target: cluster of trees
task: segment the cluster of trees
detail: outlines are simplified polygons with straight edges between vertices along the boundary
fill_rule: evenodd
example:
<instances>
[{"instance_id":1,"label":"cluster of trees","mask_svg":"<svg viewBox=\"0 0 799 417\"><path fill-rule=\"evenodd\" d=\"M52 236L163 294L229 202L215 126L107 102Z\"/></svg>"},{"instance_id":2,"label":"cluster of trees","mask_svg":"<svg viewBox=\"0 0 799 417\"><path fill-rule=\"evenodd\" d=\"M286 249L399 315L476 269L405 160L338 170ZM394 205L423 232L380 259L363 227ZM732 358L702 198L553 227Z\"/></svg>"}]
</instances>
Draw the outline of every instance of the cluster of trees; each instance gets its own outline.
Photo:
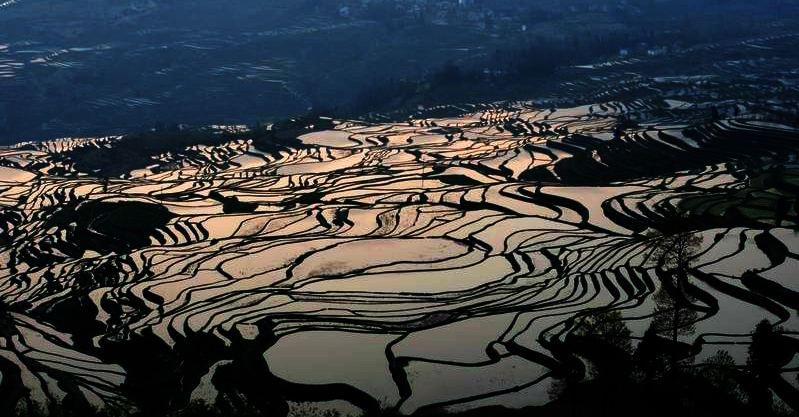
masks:
<instances>
[{"instance_id":1,"label":"cluster of trees","mask_svg":"<svg viewBox=\"0 0 799 417\"><path fill-rule=\"evenodd\" d=\"M619 310L604 311L576 319L567 340L577 354L588 361L588 368L584 374L560 376L550 385L549 394L553 401L548 408L557 411L557 415L578 415L587 411L583 404L606 411L606 415L636 415L642 412L658 415L760 415L799 416L799 392L783 379L782 368L789 363L796 352L796 340L784 335L784 329L764 319L753 329L745 365L738 364L727 350L722 349L698 364L693 359L699 351L693 346L679 341L679 336L694 334L701 310L691 282L691 264L702 242L698 235L687 232L669 236L651 235L651 260L660 272L661 287L654 295L655 304L649 329L634 347L633 336Z\"/></svg>"}]
</instances>

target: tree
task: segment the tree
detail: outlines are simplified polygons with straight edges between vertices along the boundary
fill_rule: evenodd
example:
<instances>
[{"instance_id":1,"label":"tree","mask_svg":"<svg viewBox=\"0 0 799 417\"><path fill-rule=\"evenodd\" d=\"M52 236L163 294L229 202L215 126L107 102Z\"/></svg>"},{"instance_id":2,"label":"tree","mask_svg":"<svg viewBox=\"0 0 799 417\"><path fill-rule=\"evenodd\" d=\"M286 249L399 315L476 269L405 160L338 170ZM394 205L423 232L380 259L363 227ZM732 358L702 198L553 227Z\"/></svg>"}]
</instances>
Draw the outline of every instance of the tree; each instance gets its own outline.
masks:
<instances>
[{"instance_id":1,"label":"tree","mask_svg":"<svg viewBox=\"0 0 799 417\"><path fill-rule=\"evenodd\" d=\"M673 297L663 286L655 293L654 298L656 304L653 313L654 317L649 327L659 333L669 331L672 341L676 343L678 336L686 336L695 333L695 323L698 317L697 311L691 309L685 301L690 302L696 301L696 298L684 292L680 280L674 273L667 276L673 280L672 283L679 292L677 297Z\"/></svg>"},{"instance_id":2,"label":"tree","mask_svg":"<svg viewBox=\"0 0 799 417\"><path fill-rule=\"evenodd\" d=\"M743 402L745 401L745 395L741 390L736 377L737 370L735 369L736 363L731 354L726 349L721 349L714 354L703 361L703 364L709 365L701 369L698 373L699 376L705 379L718 389L726 394Z\"/></svg>"},{"instance_id":3,"label":"tree","mask_svg":"<svg viewBox=\"0 0 799 417\"><path fill-rule=\"evenodd\" d=\"M762 319L751 334L751 343L748 348L747 364L749 368L747 372L750 377L747 383L742 387L749 398L749 404L761 410L773 411L778 415L788 415L795 416L799 408L799 391L782 378L783 367L790 364L796 352L793 339L784 335L784 327L772 325L767 319ZM776 400L771 391L777 395Z\"/></svg>"},{"instance_id":4,"label":"tree","mask_svg":"<svg viewBox=\"0 0 799 417\"><path fill-rule=\"evenodd\" d=\"M649 262L654 261L657 267L663 268L667 270L678 270L687 273L703 240L701 235L697 235L690 232L668 235L653 233L648 234L651 251L648 257Z\"/></svg>"},{"instance_id":5,"label":"tree","mask_svg":"<svg viewBox=\"0 0 799 417\"><path fill-rule=\"evenodd\" d=\"M622 364L629 360L634 350L632 343L632 332L623 320L623 316L620 310L612 310L599 313L582 316L575 319L567 340L579 339L591 353L587 359L595 362L587 364L587 373L591 379L602 379L606 382L617 383L619 378L627 379L629 367ZM561 398L566 392L574 387L580 381L573 375L560 378L554 378L547 392L550 399ZM622 359L618 359L619 353Z\"/></svg>"},{"instance_id":6,"label":"tree","mask_svg":"<svg viewBox=\"0 0 799 417\"><path fill-rule=\"evenodd\" d=\"M677 370L678 360L678 335L689 335L695 333L695 323L698 316L697 311L690 307L696 299L684 289L689 280L690 267L702 242L702 236L687 232L667 236L661 235L651 235L649 260L654 263L659 270L662 284L654 297L656 304L653 313L653 319L650 325L650 329L657 333L670 331L672 346L671 350L670 367L672 371Z\"/></svg>"},{"instance_id":7,"label":"tree","mask_svg":"<svg viewBox=\"0 0 799 417\"><path fill-rule=\"evenodd\" d=\"M634 350L632 343L632 334L628 326L624 323L621 311L617 310L612 310L597 314L581 317L575 320L575 324L572 331L573 335L580 336L595 337L623 350L629 354L633 354Z\"/></svg>"},{"instance_id":8,"label":"tree","mask_svg":"<svg viewBox=\"0 0 799 417\"><path fill-rule=\"evenodd\" d=\"M783 329L779 327L774 327L767 319L763 319L756 326L752 333L752 342L748 348L747 364L752 378L745 387L750 404L762 410L770 410L773 406L773 397L768 387L768 380L770 376L779 371L777 333Z\"/></svg>"},{"instance_id":9,"label":"tree","mask_svg":"<svg viewBox=\"0 0 799 417\"><path fill-rule=\"evenodd\" d=\"M747 365L751 366L755 372L760 373L779 370L781 359L786 355L781 355L780 349L779 336L784 329L780 326L772 326L768 319L762 319L756 326L752 333L752 342L749 346L747 351L748 355L747 360Z\"/></svg>"}]
</instances>

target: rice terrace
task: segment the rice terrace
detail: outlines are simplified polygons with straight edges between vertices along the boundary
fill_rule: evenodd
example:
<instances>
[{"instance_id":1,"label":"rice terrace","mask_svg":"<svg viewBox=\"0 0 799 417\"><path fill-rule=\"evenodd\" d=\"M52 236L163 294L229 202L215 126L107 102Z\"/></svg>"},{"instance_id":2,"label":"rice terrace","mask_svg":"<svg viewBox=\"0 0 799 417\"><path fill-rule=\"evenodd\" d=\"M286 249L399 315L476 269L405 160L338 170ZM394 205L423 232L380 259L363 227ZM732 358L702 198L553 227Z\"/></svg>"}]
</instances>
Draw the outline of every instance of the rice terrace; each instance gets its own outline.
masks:
<instances>
[{"instance_id":1,"label":"rice terrace","mask_svg":"<svg viewBox=\"0 0 799 417\"><path fill-rule=\"evenodd\" d=\"M214 408L203 415L545 415L792 415L799 410L799 108L798 35L789 33L733 43L711 43L675 54L644 56L570 68L549 96L535 100L418 107L410 115L390 112L349 119L313 114L260 125L223 125L22 143L0 149L0 416L46 414L166 415L202 403ZM694 55L706 59L690 73L666 72ZM752 55L733 60L743 49Z\"/></svg>"}]
</instances>

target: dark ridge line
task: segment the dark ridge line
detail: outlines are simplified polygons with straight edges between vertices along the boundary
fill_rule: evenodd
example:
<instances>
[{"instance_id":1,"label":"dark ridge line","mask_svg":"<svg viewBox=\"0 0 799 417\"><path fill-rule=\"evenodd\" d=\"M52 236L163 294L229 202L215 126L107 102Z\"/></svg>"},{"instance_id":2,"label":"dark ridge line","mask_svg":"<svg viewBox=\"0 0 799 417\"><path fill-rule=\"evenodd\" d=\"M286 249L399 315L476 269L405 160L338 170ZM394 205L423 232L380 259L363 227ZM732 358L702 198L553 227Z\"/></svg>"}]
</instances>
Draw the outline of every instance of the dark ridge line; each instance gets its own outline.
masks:
<instances>
[{"instance_id":1,"label":"dark ridge line","mask_svg":"<svg viewBox=\"0 0 799 417\"><path fill-rule=\"evenodd\" d=\"M793 309L799 312L799 292L790 289L776 282L764 278L755 272L745 272L740 279L741 283L749 290L775 301L785 306Z\"/></svg>"},{"instance_id":2,"label":"dark ridge line","mask_svg":"<svg viewBox=\"0 0 799 417\"><path fill-rule=\"evenodd\" d=\"M695 268L690 269L691 275L715 289L740 300L752 304L756 305L773 314L779 318L778 324L785 322L790 318L791 314L780 305L767 298L740 288L731 284L721 281L720 279L708 274L706 274Z\"/></svg>"}]
</instances>

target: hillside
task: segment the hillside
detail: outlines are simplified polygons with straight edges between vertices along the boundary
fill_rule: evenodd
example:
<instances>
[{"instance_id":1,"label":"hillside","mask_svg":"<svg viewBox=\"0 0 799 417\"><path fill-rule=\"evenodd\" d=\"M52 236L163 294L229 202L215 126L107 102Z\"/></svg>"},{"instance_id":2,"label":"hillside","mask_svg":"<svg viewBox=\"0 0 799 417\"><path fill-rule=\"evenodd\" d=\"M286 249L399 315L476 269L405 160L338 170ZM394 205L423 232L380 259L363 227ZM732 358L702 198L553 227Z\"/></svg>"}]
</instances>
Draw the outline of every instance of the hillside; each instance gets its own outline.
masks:
<instances>
[{"instance_id":1,"label":"hillside","mask_svg":"<svg viewBox=\"0 0 799 417\"><path fill-rule=\"evenodd\" d=\"M236 410L253 407L271 415L300 414L305 404L366 412L431 413L462 411L487 406L548 409L554 385L608 377L606 364L630 363L651 382L668 369L700 369L723 348L745 404L760 408L763 396L796 408L799 287L795 274L799 252L799 133L797 126L796 34L787 34L731 44L708 44L680 55L659 54L576 67L559 89L561 95L542 100L421 107L410 118L395 113L350 120L311 115L260 126L227 126L149 131L136 135L61 139L0 148L0 415L11 415L18 407L84 408L88 405L161 414L201 399ZM692 53L708 58L686 74L673 64ZM679 265L668 261L679 238L691 243ZM767 366L760 363L760 346L773 346ZM738 58L780 50L769 59ZM667 354L640 353L658 346Z\"/></svg>"}]
</instances>

